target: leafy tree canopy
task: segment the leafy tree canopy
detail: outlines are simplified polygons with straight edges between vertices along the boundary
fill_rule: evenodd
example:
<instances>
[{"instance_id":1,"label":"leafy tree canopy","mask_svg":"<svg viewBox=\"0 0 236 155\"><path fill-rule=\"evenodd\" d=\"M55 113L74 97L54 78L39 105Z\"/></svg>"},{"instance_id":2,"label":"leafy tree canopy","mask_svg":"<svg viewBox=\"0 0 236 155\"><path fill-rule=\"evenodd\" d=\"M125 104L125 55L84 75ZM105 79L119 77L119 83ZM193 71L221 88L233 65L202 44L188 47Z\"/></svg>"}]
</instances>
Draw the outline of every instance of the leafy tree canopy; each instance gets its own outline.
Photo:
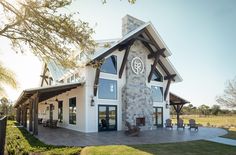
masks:
<instances>
[{"instance_id":1,"label":"leafy tree canopy","mask_svg":"<svg viewBox=\"0 0 236 155\"><path fill-rule=\"evenodd\" d=\"M65 67L75 67L76 63L75 59L71 53L75 50L79 48L82 52L86 52L86 54L92 53L95 46L96 45L94 41L91 36L94 32L87 23L80 20L74 20L74 14L62 14L60 9L61 9L71 4L71 0L17 0L12 3L8 0L0 0L0 17L2 21L0 24L0 36L9 39L12 45L17 52L25 52L28 48L37 56L42 60L46 62L52 60L61 65Z\"/></svg>"}]
</instances>

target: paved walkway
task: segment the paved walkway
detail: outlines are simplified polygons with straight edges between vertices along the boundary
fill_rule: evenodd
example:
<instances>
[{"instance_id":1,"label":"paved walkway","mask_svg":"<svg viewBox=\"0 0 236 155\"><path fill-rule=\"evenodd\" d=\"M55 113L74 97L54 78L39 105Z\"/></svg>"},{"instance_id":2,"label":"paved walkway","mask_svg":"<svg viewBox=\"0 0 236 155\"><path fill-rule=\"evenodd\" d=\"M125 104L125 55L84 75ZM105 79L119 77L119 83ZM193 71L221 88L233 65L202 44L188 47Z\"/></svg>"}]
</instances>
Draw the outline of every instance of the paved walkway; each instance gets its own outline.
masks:
<instances>
[{"instance_id":1,"label":"paved walkway","mask_svg":"<svg viewBox=\"0 0 236 155\"><path fill-rule=\"evenodd\" d=\"M208 141L219 143L233 146L236 146L236 140L230 139L229 138L215 137L216 138L205 139Z\"/></svg>"},{"instance_id":2,"label":"paved walkway","mask_svg":"<svg viewBox=\"0 0 236 155\"><path fill-rule=\"evenodd\" d=\"M176 130L177 129L170 130L172 129L159 128L154 130L148 131L142 131L138 137L130 137L124 134L124 131L112 131L108 132L88 133L84 133L76 131L60 128L52 129L39 126L39 132L37 138L44 142L48 144L56 145L75 146L79 146L102 145L109 145L122 144L126 145L145 144L152 144L165 143L178 142L198 140L210 139L227 134L226 130L218 128L212 128L200 127L198 131L191 131L187 129L183 130L182 129Z\"/></svg>"}]
</instances>

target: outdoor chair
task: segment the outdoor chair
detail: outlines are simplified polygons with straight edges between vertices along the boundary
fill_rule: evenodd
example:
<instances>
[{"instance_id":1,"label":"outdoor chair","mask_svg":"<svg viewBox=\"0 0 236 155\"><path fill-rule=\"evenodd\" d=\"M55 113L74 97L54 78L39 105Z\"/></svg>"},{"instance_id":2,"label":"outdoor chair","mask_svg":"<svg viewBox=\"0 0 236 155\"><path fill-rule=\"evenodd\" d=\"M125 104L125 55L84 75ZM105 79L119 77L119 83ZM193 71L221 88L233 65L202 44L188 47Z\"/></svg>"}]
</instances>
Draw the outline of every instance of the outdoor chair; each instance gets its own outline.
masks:
<instances>
[{"instance_id":1,"label":"outdoor chair","mask_svg":"<svg viewBox=\"0 0 236 155\"><path fill-rule=\"evenodd\" d=\"M57 124L58 120L52 120L50 126L52 128L57 128Z\"/></svg>"},{"instance_id":2,"label":"outdoor chair","mask_svg":"<svg viewBox=\"0 0 236 155\"><path fill-rule=\"evenodd\" d=\"M140 132L140 128L138 126L132 125L128 122L126 120L126 125L128 128L128 130L124 132L128 135L131 136L138 136Z\"/></svg>"},{"instance_id":3,"label":"outdoor chair","mask_svg":"<svg viewBox=\"0 0 236 155\"><path fill-rule=\"evenodd\" d=\"M174 129L173 128L172 120L170 119L166 119L165 127L168 128Z\"/></svg>"},{"instance_id":4,"label":"outdoor chair","mask_svg":"<svg viewBox=\"0 0 236 155\"><path fill-rule=\"evenodd\" d=\"M193 129L192 128L196 130L198 130L198 123L197 125L194 119L190 119L189 122L189 130Z\"/></svg>"},{"instance_id":5,"label":"outdoor chair","mask_svg":"<svg viewBox=\"0 0 236 155\"><path fill-rule=\"evenodd\" d=\"M181 128L185 129L185 125L183 119L179 119L178 123L175 125L177 125L177 129L180 128Z\"/></svg>"},{"instance_id":6,"label":"outdoor chair","mask_svg":"<svg viewBox=\"0 0 236 155\"><path fill-rule=\"evenodd\" d=\"M43 127L49 127L50 121L48 120L44 120L42 121Z\"/></svg>"}]
</instances>

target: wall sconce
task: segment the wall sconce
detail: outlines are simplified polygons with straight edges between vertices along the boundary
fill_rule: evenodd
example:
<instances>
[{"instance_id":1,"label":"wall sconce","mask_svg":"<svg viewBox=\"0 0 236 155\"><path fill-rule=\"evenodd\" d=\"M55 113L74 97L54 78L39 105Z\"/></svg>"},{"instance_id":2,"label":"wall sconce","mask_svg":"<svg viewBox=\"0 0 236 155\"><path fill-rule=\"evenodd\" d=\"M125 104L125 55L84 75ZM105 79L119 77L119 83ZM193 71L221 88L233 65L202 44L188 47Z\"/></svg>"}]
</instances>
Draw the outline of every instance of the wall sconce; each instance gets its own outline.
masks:
<instances>
[{"instance_id":1,"label":"wall sconce","mask_svg":"<svg viewBox=\"0 0 236 155\"><path fill-rule=\"evenodd\" d=\"M166 109L169 109L169 105L170 104L166 103Z\"/></svg>"},{"instance_id":2,"label":"wall sconce","mask_svg":"<svg viewBox=\"0 0 236 155\"><path fill-rule=\"evenodd\" d=\"M55 101L58 102L59 101L56 97Z\"/></svg>"},{"instance_id":3,"label":"wall sconce","mask_svg":"<svg viewBox=\"0 0 236 155\"><path fill-rule=\"evenodd\" d=\"M92 95L91 98L90 106L95 106L95 104L94 97Z\"/></svg>"},{"instance_id":4,"label":"wall sconce","mask_svg":"<svg viewBox=\"0 0 236 155\"><path fill-rule=\"evenodd\" d=\"M45 102L45 105L47 105L47 102Z\"/></svg>"}]
</instances>

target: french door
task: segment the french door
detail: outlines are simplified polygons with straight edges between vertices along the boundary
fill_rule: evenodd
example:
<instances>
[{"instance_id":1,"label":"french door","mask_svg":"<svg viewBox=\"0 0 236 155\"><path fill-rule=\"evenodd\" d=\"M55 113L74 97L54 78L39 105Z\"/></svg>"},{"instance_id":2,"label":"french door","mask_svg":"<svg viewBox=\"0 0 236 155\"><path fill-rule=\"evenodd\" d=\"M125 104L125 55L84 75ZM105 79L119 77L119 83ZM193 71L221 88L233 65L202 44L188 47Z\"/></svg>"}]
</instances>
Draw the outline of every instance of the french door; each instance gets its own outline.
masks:
<instances>
[{"instance_id":1,"label":"french door","mask_svg":"<svg viewBox=\"0 0 236 155\"><path fill-rule=\"evenodd\" d=\"M154 125L158 127L163 127L163 107L153 107L153 125Z\"/></svg>"},{"instance_id":2,"label":"french door","mask_svg":"<svg viewBox=\"0 0 236 155\"><path fill-rule=\"evenodd\" d=\"M98 130L101 131L112 131L117 130L117 106L113 105L98 105Z\"/></svg>"}]
</instances>

